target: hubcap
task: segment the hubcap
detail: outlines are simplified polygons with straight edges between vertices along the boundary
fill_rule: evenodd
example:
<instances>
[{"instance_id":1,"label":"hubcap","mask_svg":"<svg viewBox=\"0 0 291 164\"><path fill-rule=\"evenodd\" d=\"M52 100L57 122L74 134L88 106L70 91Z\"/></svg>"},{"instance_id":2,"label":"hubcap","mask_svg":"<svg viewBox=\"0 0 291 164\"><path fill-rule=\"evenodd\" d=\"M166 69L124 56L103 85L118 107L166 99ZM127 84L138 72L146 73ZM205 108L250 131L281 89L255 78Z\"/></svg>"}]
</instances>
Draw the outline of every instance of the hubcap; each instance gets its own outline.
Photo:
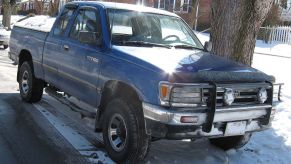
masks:
<instances>
[{"instance_id":1,"label":"hubcap","mask_svg":"<svg viewBox=\"0 0 291 164\"><path fill-rule=\"evenodd\" d=\"M123 117L119 114L114 114L109 123L108 134L110 143L112 147L115 151L119 152L123 150L125 146L127 137L127 128Z\"/></svg>"},{"instance_id":2,"label":"hubcap","mask_svg":"<svg viewBox=\"0 0 291 164\"><path fill-rule=\"evenodd\" d=\"M27 94L29 90L28 79L28 72L26 71L25 70L22 76L21 84L21 88L24 94Z\"/></svg>"}]
</instances>

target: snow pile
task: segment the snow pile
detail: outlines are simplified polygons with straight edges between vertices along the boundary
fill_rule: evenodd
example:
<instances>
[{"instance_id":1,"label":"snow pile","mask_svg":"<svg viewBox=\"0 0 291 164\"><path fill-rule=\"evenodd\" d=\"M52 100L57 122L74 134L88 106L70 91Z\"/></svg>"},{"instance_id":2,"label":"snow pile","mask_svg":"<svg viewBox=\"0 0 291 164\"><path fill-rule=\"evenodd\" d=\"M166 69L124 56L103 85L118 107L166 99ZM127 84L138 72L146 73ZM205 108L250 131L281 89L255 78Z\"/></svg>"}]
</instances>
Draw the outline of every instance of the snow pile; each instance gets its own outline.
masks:
<instances>
[{"instance_id":1,"label":"snow pile","mask_svg":"<svg viewBox=\"0 0 291 164\"><path fill-rule=\"evenodd\" d=\"M270 44L268 44L261 40L257 40L256 45L255 51L256 53L260 53L274 55L286 57L290 57L291 59L291 45L285 44L283 44L279 42L273 42Z\"/></svg>"},{"instance_id":2,"label":"snow pile","mask_svg":"<svg viewBox=\"0 0 291 164\"><path fill-rule=\"evenodd\" d=\"M51 29L55 20L55 17L52 17L40 15L41 16L36 16L28 18L16 23L15 25L17 26L24 27L32 29L45 31L49 32Z\"/></svg>"},{"instance_id":3,"label":"snow pile","mask_svg":"<svg viewBox=\"0 0 291 164\"><path fill-rule=\"evenodd\" d=\"M201 42L203 44L207 41L211 40L210 39L210 34L208 33L201 33L197 31L194 31L194 32L198 38Z\"/></svg>"},{"instance_id":4,"label":"snow pile","mask_svg":"<svg viewBox=\"0 0 291 164\"><path fill-rule=\"evenodd\" d=\"M257 40L256 42L255 53L259 53L263 54L279 56L290 58L291 58L291 45L287 44L284 44L279 42L275 42L275 41L270 44L266 43L265 42L261 40ZM201 42L203 44L210 39L210 35L207 33L200 33L196 31L194 31L194 32Z\"/></svg>"}]
</instances>

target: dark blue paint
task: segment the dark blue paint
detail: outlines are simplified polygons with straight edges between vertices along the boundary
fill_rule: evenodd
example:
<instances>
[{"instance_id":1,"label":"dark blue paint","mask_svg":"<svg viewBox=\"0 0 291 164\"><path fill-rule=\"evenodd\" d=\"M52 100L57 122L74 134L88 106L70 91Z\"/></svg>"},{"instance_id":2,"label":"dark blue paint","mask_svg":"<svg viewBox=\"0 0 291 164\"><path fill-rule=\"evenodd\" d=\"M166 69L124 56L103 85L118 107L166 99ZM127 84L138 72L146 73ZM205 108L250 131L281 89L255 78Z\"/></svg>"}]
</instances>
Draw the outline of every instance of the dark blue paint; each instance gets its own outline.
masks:
<instances>
[{"instance_id":1,"label":"dark blue paint","mask_svg":"<svg viewBox=\"0 0 291 164\"><path fill-rule=\"evenodd\" d=\"M96 2L75 2L81 6L91 6L97 8L101 17L102 35L102 46L91 46L83 44L68 38L69 31L74 19L70 20L65 37L56 37L49 33L16 27L13 29L11 38L10 49L12 55L19 55L20 51L24 49L30 51L35 62L34 67L36 77L40 78L60 88L64 91L96 107L99 105L102 88L109 81L119 81L125 83L134 88L142 101L154 104L159 104L158 95L158 85L160 81L169 81L171 74L187 73L194 74L200 71L246 72L259 72L252 68L232 62L199 50L172 49L120 46L112 46L110 43L110 36L106 13L107 8L116 8L130 9L130 6L126 5L115 6L111 4ZM163 11L152 9L152 11L146 11L161 14L176 15ZM87 56L96 58L99 62L93 62L88 60ZM64 50L63 45L67 45L70 47L69 51ZM192 82L189 78L187 82Z\"/></svg>"}]
</instances>

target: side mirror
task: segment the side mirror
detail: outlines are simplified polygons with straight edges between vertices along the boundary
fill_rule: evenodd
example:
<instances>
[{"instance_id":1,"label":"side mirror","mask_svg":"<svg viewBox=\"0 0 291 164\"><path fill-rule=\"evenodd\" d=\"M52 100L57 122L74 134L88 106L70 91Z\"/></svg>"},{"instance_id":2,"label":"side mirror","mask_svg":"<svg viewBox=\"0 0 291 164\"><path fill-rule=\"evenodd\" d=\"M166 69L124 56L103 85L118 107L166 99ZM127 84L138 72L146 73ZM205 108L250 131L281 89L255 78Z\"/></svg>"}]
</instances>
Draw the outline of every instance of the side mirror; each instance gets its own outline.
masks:
<instances>
[{"instance_id":1,"label":"side mirror","mask_svg":"<svg viewBox=\"0 0 291 164\"><path fill-rule=\"evenodd\" d=\"M210 52L212 49L212 42L210 41L208 42L207 40L204 45L204 49L206 52Z\"/></svg>"},{"instance_id":2,"label":"side mirror","mask_svg":"<svg viewBox=\"0 0 291 164\"><path fill-rule=\"evenodd\" d=\"M80 42L87 44L90 44L101 45L101 38L99 34L95 32L85 31L80 31L79 34L78 38Z\"/></svg>"}]
</instances>

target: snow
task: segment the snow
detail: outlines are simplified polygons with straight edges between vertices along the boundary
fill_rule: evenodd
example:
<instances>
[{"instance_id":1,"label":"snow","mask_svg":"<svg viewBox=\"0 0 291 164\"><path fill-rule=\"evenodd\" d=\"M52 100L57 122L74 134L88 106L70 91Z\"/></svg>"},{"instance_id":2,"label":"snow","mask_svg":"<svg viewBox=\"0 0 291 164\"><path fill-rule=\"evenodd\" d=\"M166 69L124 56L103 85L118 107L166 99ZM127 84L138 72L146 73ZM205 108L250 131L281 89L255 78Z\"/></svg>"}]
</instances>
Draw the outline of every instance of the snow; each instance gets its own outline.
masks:
<instances>
[{"instance_id":1,"label":"snow","mask_svg":"<svg viewBox=\"0 0 291 164\"><path fill-rule=\"evenodd\" d=\"M258 53L262 53L267 54L280 56L287 57L291 58L291 45L287 44L283 44L279 42L273 42L270 44L268 44L261 40L257 40L256 45L255 52Z\"/></svg>"},{"instance_id":2,"label":"snow","mask_svg":"<svg viewBox=\"0 0 291 164\"><path fill-rule=\"evenodd\" d=\"M13 24L22 18L26 17L25 16L19 15L12 15L11 18L11 24ZM1 23L0 24L2 24L3 15L0 15L0 21Z\"/></svg>"},{"instance_id":3,"label":"snow","mask_svg":"<svg viewBox=\"0 0 291 164\"><path fill-rule=\"evenodd\" d=\"M55 20L55 17L46 16L42 15L38 15L40 16L36 16L28 18L16 23L15 25L22 27L30 28L32 29L45 31L49 32L51 29Z\"/></svg>"},{"instance_id":4,"label":"snow","mask_svg":"<svg viewBox=\"0 0 291 164\"><path fill-rule=\"evenodd\" d=\"M280 56L288 58L291 58L291 45L289 44L283 44L279 42L275 41L274 40L271 44L265 43L265 42L261 40L257 40L256 42L255 53L259 53L271 55ZM194 32L197 36L203 45L206 41L209 41L210 37L209 33L202 33L195 31Z\"/></svg>"},{"instance_id":5,"label":"snow","mask_svg":"<svg viewBox=\"0 0 291 164\"><path fill-rule=\"evenodd\" d=\"M195 31L194 32L198 38L201 42L203 44L207 41L209 41L210 35L207 33L202 33Z\"/></svg>"}]
</instances>

